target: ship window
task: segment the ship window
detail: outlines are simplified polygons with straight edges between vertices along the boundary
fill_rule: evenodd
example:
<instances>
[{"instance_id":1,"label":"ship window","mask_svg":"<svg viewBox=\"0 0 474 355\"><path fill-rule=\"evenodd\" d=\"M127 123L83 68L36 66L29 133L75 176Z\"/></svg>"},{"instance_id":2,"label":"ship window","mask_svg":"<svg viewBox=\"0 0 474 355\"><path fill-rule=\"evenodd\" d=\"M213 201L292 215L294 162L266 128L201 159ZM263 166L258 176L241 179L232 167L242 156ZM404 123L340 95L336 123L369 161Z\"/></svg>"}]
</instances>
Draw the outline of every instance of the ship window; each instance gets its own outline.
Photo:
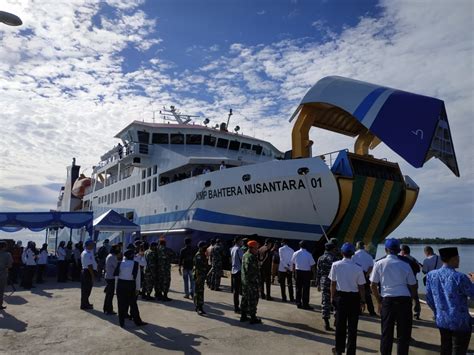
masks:
<instances>
[{"instance_id":1,"label":"ship window","mask_svg":"<svg viewBox=\"0 0 474 355\"><path fill-rule=\"evenodd\" d=\"M140 184L138 184L140 183L136 184L136 196L139 197L140 195Z\"/></svg>"},{"instance_id":2,"label":"ship window","mask_svg":"<svg viewBox=\"0 0 474 355\"><path fill-rule=\"evenodd\" d=\"M146 193L145 190L146 186L145 182L146 181L142 182L141 190L141 194L144 195Z\"/></svg>"},{"instance_id":3,"label":"ship window","mask_svg":"<svg viewBox=\"0 0 474 355\"><path fill-rule=\"evenodd\" d=\"M157 165L154 165L153 168L153 175L157 174Z\"/></svg>"},{"instance_id":4,"label":"ship window","mask_svg":"<svg viewBox=\"0 0 474 355\"><path fill-rule=\"evenodd\" d=\"M227 139L219 138L217 142L217 147L219 148L223 148L227 149L228 143L229 141Z\"/></svg>"},{"instance_id":5,"label":"ship window","mask_svg":"<svg viewBox=\"0 0 474 355\"><path fill-rule=\"evenodd\" d=\"M132 185L131 190L131 197L134 198L135 198L135 185Z\"/></svg>"},{"instance_id":6,"label":"ship window","mask_svg":"<svg viewBox=\"0 0 474 355\"><path fill-rule=\"evenodd\" d=\"M114 202L117 203L118 201L118 191L115 191L114 196Z\"/></svg>"},{"instance_id":7,"label":"ship window","mask_svg":"<svg viewBox=\"0 0 474 355\"><path fill-rule=\"evenodd\" d=\"M153 133L152 136L152 144L168 144L169 142L169 135L164 133Z\"/></svg>"},{"instance_id":8,"label":"ship window","mask_svg":"<svg viewBox=\"0 0 474 355\"><path fill-rule=\"evenodd\" d=\"M149 132L141 131L137 131L138 141L140 143L150 144L149 143Z\"/></svg>"},{"instance_id":9,"label":"ship window","mask_svg":"<svg viewBox=\"0 0 474 355\"><path fill-rule=\"evenodd\" d=\"M154 177L153 180L153 192L156 192L157 190L157 177Z\"/></svg>"},{"instance_id":10,"label":"ship window","mask_svg":"<svg viewBox=\"0 0 474 355\"><path fill-rule=\"evenodd\" d=\"M249 181L251 179L251 175L250 174L246 174L242 176L242 180L245 182Z\"/></svg>"},{"instance_id":11,"label":"ship window","mask_svg":"<svg viewBox=\"0 0 474 355\"><path fill-rule=\"evenodd\" d=\"M151 176L152 168L150 167L148 168L147 169L147 177L150 177Z\"/></svg>"},{"instance_id":12,"label":"ship window","mask_svg":"<svg viewBox=\"0 0 474 355\"><path fill-rule=\"evenodd\" d=\"M184 144L184 134L171 134L170 141L171 144Z\"/></svg>"},{"instance_id":13,"label":"ship window","mask_svg":"<svg viewBox=\"0 0 474 355\"><path fill-rule=\"evenodd\" d=\"M118 201L120 202L122 199L122 190L119 190L118 193Z\"/></svg>"},{"instance_id":14,"label":"ship window","mask_svg":"<svg viewBox=\"0 0 474 355\"><path fill-rule=\"evenodd\" d=\"M108 194L107 197L107 204L110 204L110 194Z\"/></svg>"},{"instance_id":15,"label":"ship window","mask_svg":"<svg viewBox=\"0 0 474 355\"><path fill-rule=\"evenodd\" d=\"M204 136L204 145L210 146L214 147L216 143L216 137L210 136L212 135L206 135L208 136Z\"/></svg>"},{"instance_id":16,"label":"ship window","mask_svg":"<svg viewBox=\"0 0 474 355\"><path fill-rule=\"evenodd\" d=\"M150 193L151 191L151 180L150 178L147 182L147 193Z\"/></svg>"},{"instance_id":17,"label":"ship window","mask_svg":"<svg viewBox=\"0 0 474 355\"><path fill-rule=\"evenodd\" d=\"M186 137L186 144L189 145L201 145L202 139L202 135L192 134L187 134Z\"/></svg>"},{"instance_id":18,"label":"ship window","mask_svg":"<svg viewBox=\"0 0 474 355\"><path fill-rule=\"evenodd\" d=\"M130 199L131 197L131 188L129 187L127 187L127 199Z\"/></svg>"},{"instance_id":19,"label":"ship window","mask_svg":"<svg viewBox=\"0 0 474 355\"><path fill-rule=\"evenodd\" d=\"M142 172L142 179L145 179L146 177L146 169L143 169Z\"/></svg>"},{"instance_id":20,"label":"ship window","mask_svg":"<svg viewBox=\"0 0 474 355\"><path fill-rule=\"evenodd\" d=\"M251 148L251 144L247 143L241 143L241 149L245 149L250 150Z\"/></svg>"},{"instance_id":21,"label":"ship window","mask_svg":"<svg viewBox=\"0 0 474 355\"><path fill-rule=\"evenodd\" d=\"M258 145L253 145L252 148L252 150L256 152L257 155L261 155L262 151L262 146Z\"/></svg>"},{"instance_id":22,"label":"ship window","mask_svg":"<svg viewBox=\"0 0 474 355\"><path fill-rule=\"evenodd\" d=\"M236 140L232 140L234 141L230 141L229 147L229 151L230 150L238 151L240 146L240 142Z\"/></svg>"},{"instance_id":23,"label":"ship window","mask_svg":"<svg viewBox=\"0 0 474 355\"><path fill-rule=\"evenodd\" d=\"M122 191L122 200L125 200L126 198L126 191L125 187Z\"/></svg>"}]
</instances>

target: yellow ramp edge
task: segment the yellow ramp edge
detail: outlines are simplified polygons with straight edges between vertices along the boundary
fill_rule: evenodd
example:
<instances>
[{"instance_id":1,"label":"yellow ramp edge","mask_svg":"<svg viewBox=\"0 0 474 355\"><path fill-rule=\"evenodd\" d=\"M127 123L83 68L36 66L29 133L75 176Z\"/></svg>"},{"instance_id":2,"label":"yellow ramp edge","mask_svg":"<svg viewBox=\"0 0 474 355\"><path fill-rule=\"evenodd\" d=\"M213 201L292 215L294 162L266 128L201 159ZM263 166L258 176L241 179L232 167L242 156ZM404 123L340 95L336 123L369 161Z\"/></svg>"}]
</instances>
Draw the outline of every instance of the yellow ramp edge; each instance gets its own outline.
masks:
<instances>
[{"instance_id":1,"label":"yellow ramp edge","mask_svg":"<svg viewBox=\"0 0 474 355\"><path fill-rule=\"evenodd\" d=\"M369 245L373 238L375 232L386 209L387 204L394 184L394 182L390 180L385 180L384 184L379 202L376 207L375 211L372 217L367 230L364 236L363 240L366 245Z\"/></svg>"}]
</instances>

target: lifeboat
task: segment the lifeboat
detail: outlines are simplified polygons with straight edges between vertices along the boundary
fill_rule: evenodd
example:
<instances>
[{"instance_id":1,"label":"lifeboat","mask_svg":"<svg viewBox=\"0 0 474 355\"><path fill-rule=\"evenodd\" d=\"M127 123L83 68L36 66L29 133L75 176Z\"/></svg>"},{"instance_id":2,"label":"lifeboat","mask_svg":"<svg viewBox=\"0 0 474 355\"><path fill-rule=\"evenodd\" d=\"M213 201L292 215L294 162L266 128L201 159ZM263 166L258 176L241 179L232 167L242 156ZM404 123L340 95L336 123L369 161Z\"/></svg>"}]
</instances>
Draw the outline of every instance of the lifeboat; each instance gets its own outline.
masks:
<instances>
[{"instance_id":1,"label":"lifeboat","mask_svg":"<svg viewBox=\"0 0 474 355\"><path fill-rule=\"evenodd\" d=\"M89 177L87 177L83 174L81 174L76 181L75 181L71 192L73 196L74 196L81 199L83 198L85 194L87 189L92 185L92 179Z\"/></svg>"}]
</instances>

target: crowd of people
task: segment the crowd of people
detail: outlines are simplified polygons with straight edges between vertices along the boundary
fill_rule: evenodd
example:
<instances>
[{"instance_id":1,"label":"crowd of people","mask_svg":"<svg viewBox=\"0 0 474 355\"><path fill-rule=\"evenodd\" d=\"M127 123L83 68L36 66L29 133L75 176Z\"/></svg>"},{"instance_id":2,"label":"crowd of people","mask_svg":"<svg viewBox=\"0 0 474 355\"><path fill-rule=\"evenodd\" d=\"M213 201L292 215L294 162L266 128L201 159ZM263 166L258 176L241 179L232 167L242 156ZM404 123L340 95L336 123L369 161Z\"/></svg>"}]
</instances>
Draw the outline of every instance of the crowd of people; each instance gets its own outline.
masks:
<instances>
[{"instance_id":1,"label":"crowd of people","mask_svg":"<svg viewBox=\"0 0 474 355\"><path fill-rule=\"evenodd\" d=\"M300 241L298 251L293 250L285 240L274 242L268 238L261 247L255 239L235 238L232 248L227 251L221 240L201 241L194 248L187 237L178 256L178 269L184 283L184 297L193 300L196 313L205 315L205 286L214 291L221 291L221 281L227 256L230 260L231 288L235 313L240 314L240 321L258 325L262 320L256 316L259 299L272 301L271 286L277 277L281 293L281 301L294 303L298 309L312 310L310 303L310 287L313 279L318 291L322 292L321 307L325 330L332 331L330 319L334 316L335 338L334 354L355 354L359 316L367 309L369 316L381 318L380 353L391 354L394 340L394 328L397 327L398 354L408 354L414 317L419 320L421 308L418 294L417 273L423 272L427 303L432 310L441 335L441 349L443 354L462 354L466 352L471 336L472 320L469 314L468 299L474 296L474 274L466 275L455 271L459 266L459 256L456 248L441 248L438 256L430 246L425 247L426 259L421 264L410 255L410 248L395 239L385 240L385 256L377 261L367 252L361 240L355 245L345 243L339 247L338 240L332 239L325 244L325 253L316 260L307 249L306 242ZM166 246L165 237L149 244L139 240L125 247L121 244L111 245L107 239L99 249L92 240L76 244L61 242L57 249L57 282L65 282L69 279L81 281L81 310L94 309L89 300L95 281L105 277L103 312L108 315L115 315L113 298L117 296L118 324L124 328L126 319L132 319L138 327L148 324L141 319L137 301L139 297L147 301L173 301L169 297L173 251ZM3 294L8 279L13 286L21 277L21 285L26 289L32 288L35 274L37 283L42 283L48 259L47 244L38 250L32 241L24 248L18 242L9 254L6 250L6 243L0 241L0 309L4 309ZM376 302L375 306L371 294Z\"/></svg>"}]
</instances>

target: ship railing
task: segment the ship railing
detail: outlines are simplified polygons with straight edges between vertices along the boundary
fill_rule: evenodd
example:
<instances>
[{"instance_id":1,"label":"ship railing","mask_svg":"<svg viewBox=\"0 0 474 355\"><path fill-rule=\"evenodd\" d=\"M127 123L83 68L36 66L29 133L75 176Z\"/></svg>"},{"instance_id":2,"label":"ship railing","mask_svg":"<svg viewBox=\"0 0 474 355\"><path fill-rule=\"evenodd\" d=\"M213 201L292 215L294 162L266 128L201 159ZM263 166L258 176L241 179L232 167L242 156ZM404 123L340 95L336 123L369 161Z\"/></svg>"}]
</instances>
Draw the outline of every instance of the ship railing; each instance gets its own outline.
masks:
<instances>
[{"instance_id":1,"label":"ship railing","mask_svg":"<svg viewBox=\"0 0 474 355\"><path fill-rule=\"evenodd\" d=\"M106 154L101 157L102 159L95 168L96 171L110 164L123 159L126 157L133 155L150 155L150 144L142 143L131 142L124 145L124 146L120 145L116 146L112 149Z\"/></svg>"},{"instance_id":2,"label":"ship railing","mask_svg":"<svg viewBox=\"0 0 474 355\"><path fill-rule=\"evenodd\" d=\"M337 158L337 157L341 151L345 151L347 152L350 150L346 149L343 149L339 150L321 154L319 156L325 163L329 168L332 168L333 165Z\"/></svg>"}]
</instances>

